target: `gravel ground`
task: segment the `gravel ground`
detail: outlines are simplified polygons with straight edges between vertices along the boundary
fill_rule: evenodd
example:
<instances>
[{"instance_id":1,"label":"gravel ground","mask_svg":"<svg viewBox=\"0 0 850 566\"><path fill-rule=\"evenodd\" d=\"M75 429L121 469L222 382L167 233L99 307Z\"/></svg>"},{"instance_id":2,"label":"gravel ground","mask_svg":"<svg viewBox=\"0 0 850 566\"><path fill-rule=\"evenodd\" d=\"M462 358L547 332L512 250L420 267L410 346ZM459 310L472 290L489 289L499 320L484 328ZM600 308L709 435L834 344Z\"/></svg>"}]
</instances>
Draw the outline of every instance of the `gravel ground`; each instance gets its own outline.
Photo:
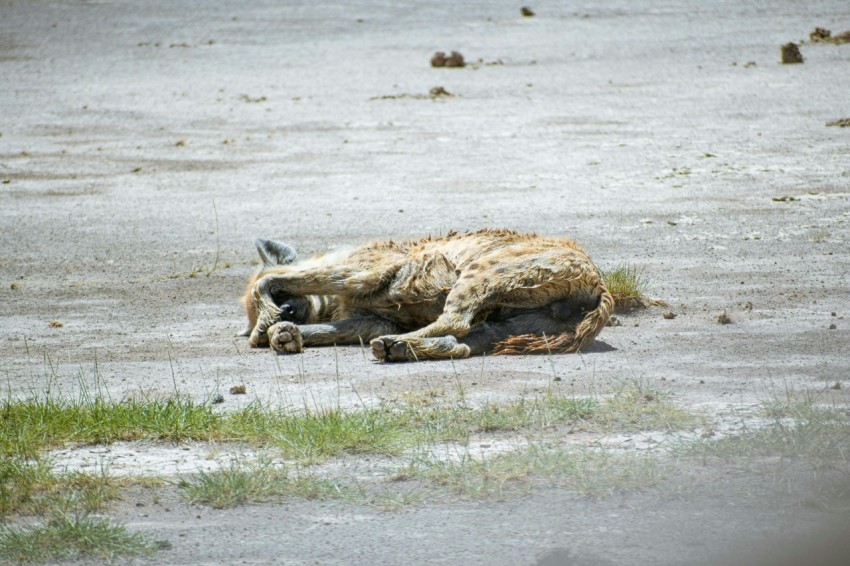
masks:
<instances>
[{"instance_id":1,"label":"gravel ground","mask_svg":"<svg viewBox=\"0 0 850 566\"><path fill-rule=\"evenodd\" d=\"M838 1L735 3L613 1L533 5L536 17L521 17L518 5L504 1L388 3L364 0L336 4L196 1L105 2L0 0L0 370L7 399L58 390L72 398L97 381L113 397L183 393L203 401L221 392L226 411L257 400L280 405L374 403L406 391L462 385L469 400L500 400L552 386L577 394L605 391L625 380L643 380L668 391L677 404L714 416L801 390L830 403L846 404L850 381L850 129L826 124L850 116L850 45L810 44L812 29L850 30L850 4ZM238 299L255 264L254 236L288 240L304 255L362 241L498 226L574 237L604 270L626 263L643 269L651 295L669 302L674 320L653 309L625 315L580 356L483 358L382 366L359 348L312 349L291 358L251 349L233 334L244 324ZM428 505L391 513L339 503L291 502L224 511L128 502L114 513L133 528L173 542L174 549L155 554L152 563L228 563L673 564L706 562L741 545L801 538L836 516L801 504L814 486L803 472L792 490L755 475L716 470L686 493L668 489L592 502L554 489L507 501ZM432 68L428 62L435 50L462 52L466 68ZM780 45L800 40L804 64L780 65ZM245 383L248 395L230 395L230 386ZM428 96L439 85L452 96ZM717 323L724 311L732 324Z\"/></svg>"}]
</instances>

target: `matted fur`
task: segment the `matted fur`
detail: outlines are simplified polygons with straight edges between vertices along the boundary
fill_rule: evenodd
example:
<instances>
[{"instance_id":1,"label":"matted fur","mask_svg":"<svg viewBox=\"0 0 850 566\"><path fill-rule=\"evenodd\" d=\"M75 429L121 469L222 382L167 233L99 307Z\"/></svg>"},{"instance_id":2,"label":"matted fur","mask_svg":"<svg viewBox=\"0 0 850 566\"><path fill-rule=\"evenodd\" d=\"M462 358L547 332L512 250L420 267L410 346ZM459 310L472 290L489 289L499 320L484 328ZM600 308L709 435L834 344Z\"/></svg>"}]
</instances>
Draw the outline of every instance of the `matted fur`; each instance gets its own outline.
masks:
<instances>
[{"instance_id":1,"label":"matted fur","mask_svg":"<svg viewBox=\"0 0 850 566\"><path fill-rule=\"evenodd\" d=\"M574 352L590 344L606 324L615 304L599 271L583 250L572 240L503 230L483 230L410 240L376 242L295 263L295 252L287 245L259 239L257 245L266 266L252 277L243 300L249 322L247 333L253 346L269 345L280 352L299 352L304 346L371 342L373 353L379 360L392 361L464 357L480 353L507 354Z\"/></svg>"}]
</instances>

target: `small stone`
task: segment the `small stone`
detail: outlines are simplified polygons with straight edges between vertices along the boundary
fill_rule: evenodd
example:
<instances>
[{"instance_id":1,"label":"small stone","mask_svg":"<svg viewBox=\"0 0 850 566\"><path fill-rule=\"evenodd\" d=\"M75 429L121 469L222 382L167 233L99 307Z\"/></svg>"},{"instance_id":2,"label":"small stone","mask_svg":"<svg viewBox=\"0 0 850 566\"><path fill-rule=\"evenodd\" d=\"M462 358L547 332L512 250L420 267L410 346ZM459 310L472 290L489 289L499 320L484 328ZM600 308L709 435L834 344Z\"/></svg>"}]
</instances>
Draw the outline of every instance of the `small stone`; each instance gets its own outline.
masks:
<instances>
[{"instance_id":1,"label":"small stone","mask_svg":"<svg viewBox=\"0 0 850 566\"><path fill-rule=\"evenodd\" d=\"M52 328L60 328L64 327L64 323L58 320L52 320L48 322L48 325Z\"/></svg>"},{"instance_id":2,"label":"small stone","mask_svg":"<svg viewBox=\"0 0 850 566\"><path fill-rule=\"evenodd\" d=\"M834 324L830 324L828 328L831 330L833 330L837 329L837 328L836 324L832 323Z\"/></svg>"},{"instance_id":3,"label":"small stone","mask_svg":"<svg viewBox=\"0 0 850 566\"><path fill-rule=\"evenodd\" d=\"M439 51L435 52L430 61L432 67L445 67L446 58L445 53Z\"/></svg>"},{"instance_id":4,"label":"small stone","mask_svg":"<svg viewBox=\"0 0 850 566\"><path fill-rule=\"evenodd\" d=\"M608 320L606 324L606 326L616 327L618 326L622 326L622 322L619 318L615 316L611 316Z\"/></svg>"},{"instance_id":5,"label":"small stone","mask_svg":"<svg viewBox=\"0 0 850 566\"><path fill-rule=\"evenodd\" d=\"M850 118L844 118L833 121L827 122L825 125L828 127L842 127L840 128L850 127Z\"/></svg>"},{"instance_id":6,"label":"small stone","mask_svg":"<svg viewBox=\"0 0 850 566\"><path fill-rule=\"evenodd\" d=\"M827 29L816 27L809 35L809 39L814 43L822 41L828 39L831 35L831 31Z\"/></svg>"},{"instance_id":7,"label":"small stone","mask_svg":"<svg viewBox=\"0 0 850 566\"><path fill-rule=\"evenodd\" d=\"M243 383L239 385L235 385L230 388L230 393L236 395L246 394L246 387Z\"/></svg>"},{"instance_id":8,"label":"small stone","mask_svg":"<svg viewBox=\"0 0 850 566\"><path fill-rule=\"evenodd\" d=\"M454 96L443 87L441 86L435 86L430 89L429 94L432 98L443 97L449 97Z\"/></svg>"},{"instance_id":9,"label":"small stone","mask_svg":"<svg viewBox=\"0 0 850 566\"><path fill-rule=\"evenodd\" d=\"M664 319L666 319L670 320L675 319L677 315L668 309L667 311L664 311L662 315Z\"/></svg>"},{"instance_id":10,"label":"small stone","mask_svg":"<svg viewBox=\"0 0 850 566\"><path fill-rule=\"evenodd\" d=\"M217 394L211 399L212 404L219 404L224 403L225 400L222 394Z\"/></svg>"},{"instance_id":11,"label":"small stone","mask_svg":"<svg viewBox=\"0 0 850 566\"><path fill-rule=\"evenodd\" d=\"M803 58L798 47L795 43L791 42L781 47L782 61L783 64L800 64L804 62Z\"/></svg>"},{"instance_id":12,"label":"small stone","mask_svg":"<svg viewBox=\"0 0 850 566\"><path fill-rule=\"evenodd\" d=\"M719 324L728 324L732 323L732 319L729 316L725 310L718 314L717 319L716 319Z\"/></svg>"},{"instance_id":13,"label":"small stone","mask_svg":"<svg viewBox=\"0 0 850 566\"><path fill-rule=\"evenodd\" d=\"M522 16L525 17L534 17L535 15L534 11L529 7L527 6L523 6L520 10Z\"/></svg>"},{"instance_id":14,"label":"small stone","mask_svg":"<svg viewBox=\"0 0 850 566\"><path fill-rule=\"evenodd\" d=\"M842 386L840 382L836 381L831 387L831 389L838 390L842 389Z\"/></svg>"},{"instance_id":15,"label":"small stone","mask_svg":"<svg viewBox=\"0 0 850 566\"><path fill-rule=\"evenodd\" d=\"M464 67L465 63L463 55L456 51L452 51L449 57L445 61L445 67Z\"/></svg>"}]
</instances>

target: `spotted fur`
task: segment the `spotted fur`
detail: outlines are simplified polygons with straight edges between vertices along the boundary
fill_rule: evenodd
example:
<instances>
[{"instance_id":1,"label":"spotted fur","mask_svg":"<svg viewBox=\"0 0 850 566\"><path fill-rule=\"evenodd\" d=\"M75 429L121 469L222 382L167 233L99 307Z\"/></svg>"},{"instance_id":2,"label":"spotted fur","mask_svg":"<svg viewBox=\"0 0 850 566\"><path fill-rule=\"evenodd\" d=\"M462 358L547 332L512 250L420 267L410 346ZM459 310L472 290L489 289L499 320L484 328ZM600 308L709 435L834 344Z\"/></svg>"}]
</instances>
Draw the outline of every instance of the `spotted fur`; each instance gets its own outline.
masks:
<instances>
[{"instance_id":1,"label":"spotted fur","mask_svg":"<svg viewBox=\"0 0 850 566\"><path fill-rule=\"evenodd\" d=\"M300 352L304 346L370 343L374 356L381 361L395 361L466 357L478 354L518 354L574 352L590 344L605 325L615 305L598 269L579 246L571 240L503 230L484 230L411 240L374 242L345 251L298 261L293 248L267 239L256 242L265 266L251 278L243 301L248 317L249 343L256 347L268 345L282 353Z\"/></svg>"}]
</instances>

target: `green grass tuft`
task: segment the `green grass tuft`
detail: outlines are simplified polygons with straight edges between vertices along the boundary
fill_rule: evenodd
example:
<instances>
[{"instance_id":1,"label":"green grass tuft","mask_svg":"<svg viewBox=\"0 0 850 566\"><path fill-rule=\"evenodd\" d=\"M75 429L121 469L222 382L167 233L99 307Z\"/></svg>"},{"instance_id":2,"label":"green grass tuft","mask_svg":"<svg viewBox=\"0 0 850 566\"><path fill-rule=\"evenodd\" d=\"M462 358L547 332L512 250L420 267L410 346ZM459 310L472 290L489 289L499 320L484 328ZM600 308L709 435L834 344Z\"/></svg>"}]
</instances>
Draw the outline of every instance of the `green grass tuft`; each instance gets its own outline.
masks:
<instances>
[{"instance_id":1,"label":"green grass tuft","mask_svg":"<svg viewBox=\"0 0 850 566\"><path fill-rule=\"evenodd\" d=\"M550 449L538 444L531 445L485 458L475 458L465 455L456 461L429 457L416 459L398 473L398 480L416 479L432 481L463 498L501 497L525 492L541 484L566 488L587 496L605 496L620 492L637 492L657 484L667 477L670 471L656 455L645 454L639 455L619 453L588 448Z\"/></svg>"},{"instance_id":2,"label":"green grass tuft","mask_svg":"<svg viewBox=\"0 0 850 566\"><path fill-rule=\"evenodd\" d=\"M462 439L475 432L549 427L561 423L590 418L598 405L597 401L549 395L501 405L489 404L473 409L460 402L440 406L386 406L347 411L342 409L320 409L297 414L253 405L233 413L217 413L209 406L182 399L166 400L110 402L98 401L79 403L37 400L5 402L0 409L0 455L34 459L43 450L72 443L105 443L144 439L178 441L186 440L231 441L275 444L285 456L315 462L343 453L372 453L395 455L422 441Z\"/></svg>"},{"instance_id":3,"label":"green grass tuft","mask_svg":"<svg viewBox=\"0 0 850 566\"><path fill-rule=\"evenodd\" d=\"M818 405L810 401L783 404L774 404L766 407L765 412L768 422L758 426L749 426L738 435L717 439L702 439L687 444L677 449L681 455L700 458L704 462L715 460L727 462L769 457L796 458L807 461L815 467L830 467L835 464L846 465L850 458L850 413L845 409Z\"/></svg>"},{"instance_id":4,"label":"green grass tuft","mask_svg":"<svg viewBox=\"0 0 850 566\"><path fill-rule=\"evenodd\" d=\"M403 424L396 415L384 410L374 410L346 411L339 409L323 409L302 415L280 418L271 431L271 439L282 451L286 455L293 456L307 462L319 461L325 458L343 453L367 453L396 454L401 451L401 439Z\"/></svg>"},{"instance_id":5,"label":"green grass tuft","mask_svg":"<svg viewBox=\"0 0 850 566\"><path fill-rule=\"evenodd\" d=\"M76 402L52 397L44 399L33 398L22 401L4 401L0 408L0 454L36 458L40 450L75 442L106 443L124 440L155 439L174 441L208 438L209 432L220 418L209 406L198 404L186 399L108 401L100 398L90 401Z\"/></svg>"},{"instance_id":6,"label":"green grass tuft","mask_svg":"<svg viewBox=\"0 0 850 566\"><path fill-rule=\"evenodd\" d=\"M603 279L615 302L615 309L621 310L648 306L662 303L649 299L646 295L648 288L648 283L642 270L630 264L622 264L609 271L602 271Z\"/></svg>"},{"instance_id":7,"label":"green grass tuft","mask_svg":"<svg viewBox=\"0 0 850 566\"><path fill-rule=\"evenodd\" d=\"M601 429L609 431L661 430L666 431L690 429L696 425L698 420L696 416L675 406L667 400L668 394L638 380L623 381L620 388L611 396L604 400L602 408L597 412L595 421Z\"/></svg>"},{"instance_id":8,"label":"green grass tuft","mask_svg":"<svg viewBox=\"0 0 850 566\"><path fill-rule=\"evenodd\" d=\"M104 469L98 474L90 474L82 472L74 472L67 474L55 474L49 463L43 460L24 460L18 457L0 458L0 520L14 514L38 515L59 510L63 512L79 511L90 512L102 510L109 501L118 498L120 482L110 477Z\"/></svg>"},{"instance_id":9,"label":"green grass tuft","mask_svg":"<svg viewBox=\"0 0 850 566\"><path fill-rule=\"evenodd\" d=\"M297 496L307 499L336 499L349 497L353 492L351 488L337 481L305 475L292 477L285 468L277 467L265 459L249 463L234 461L214 472L200 472L191 480L184 481L179 484L184 496L193 503L209 505L215 508L227 508L251 502L262 502L285 496Z\"/></svg>"},{"instance_id":10,"label":"green grass tuft","mask_svg":"<svg viewBox=\"0 0 850 566\"><path fill-rule=\"evenodd\" d=\"M115 524L108 520L98 519L84 515L79 517L60 514L45 525L20 528L4 527L0 528L0 557L18 563L42 563L62 560L97 559L111 561L118 557L143 555L168 547L167 543L153 543L146 540L142 535L128 533L125 527Z\"/></svg>"}]
</instances>

